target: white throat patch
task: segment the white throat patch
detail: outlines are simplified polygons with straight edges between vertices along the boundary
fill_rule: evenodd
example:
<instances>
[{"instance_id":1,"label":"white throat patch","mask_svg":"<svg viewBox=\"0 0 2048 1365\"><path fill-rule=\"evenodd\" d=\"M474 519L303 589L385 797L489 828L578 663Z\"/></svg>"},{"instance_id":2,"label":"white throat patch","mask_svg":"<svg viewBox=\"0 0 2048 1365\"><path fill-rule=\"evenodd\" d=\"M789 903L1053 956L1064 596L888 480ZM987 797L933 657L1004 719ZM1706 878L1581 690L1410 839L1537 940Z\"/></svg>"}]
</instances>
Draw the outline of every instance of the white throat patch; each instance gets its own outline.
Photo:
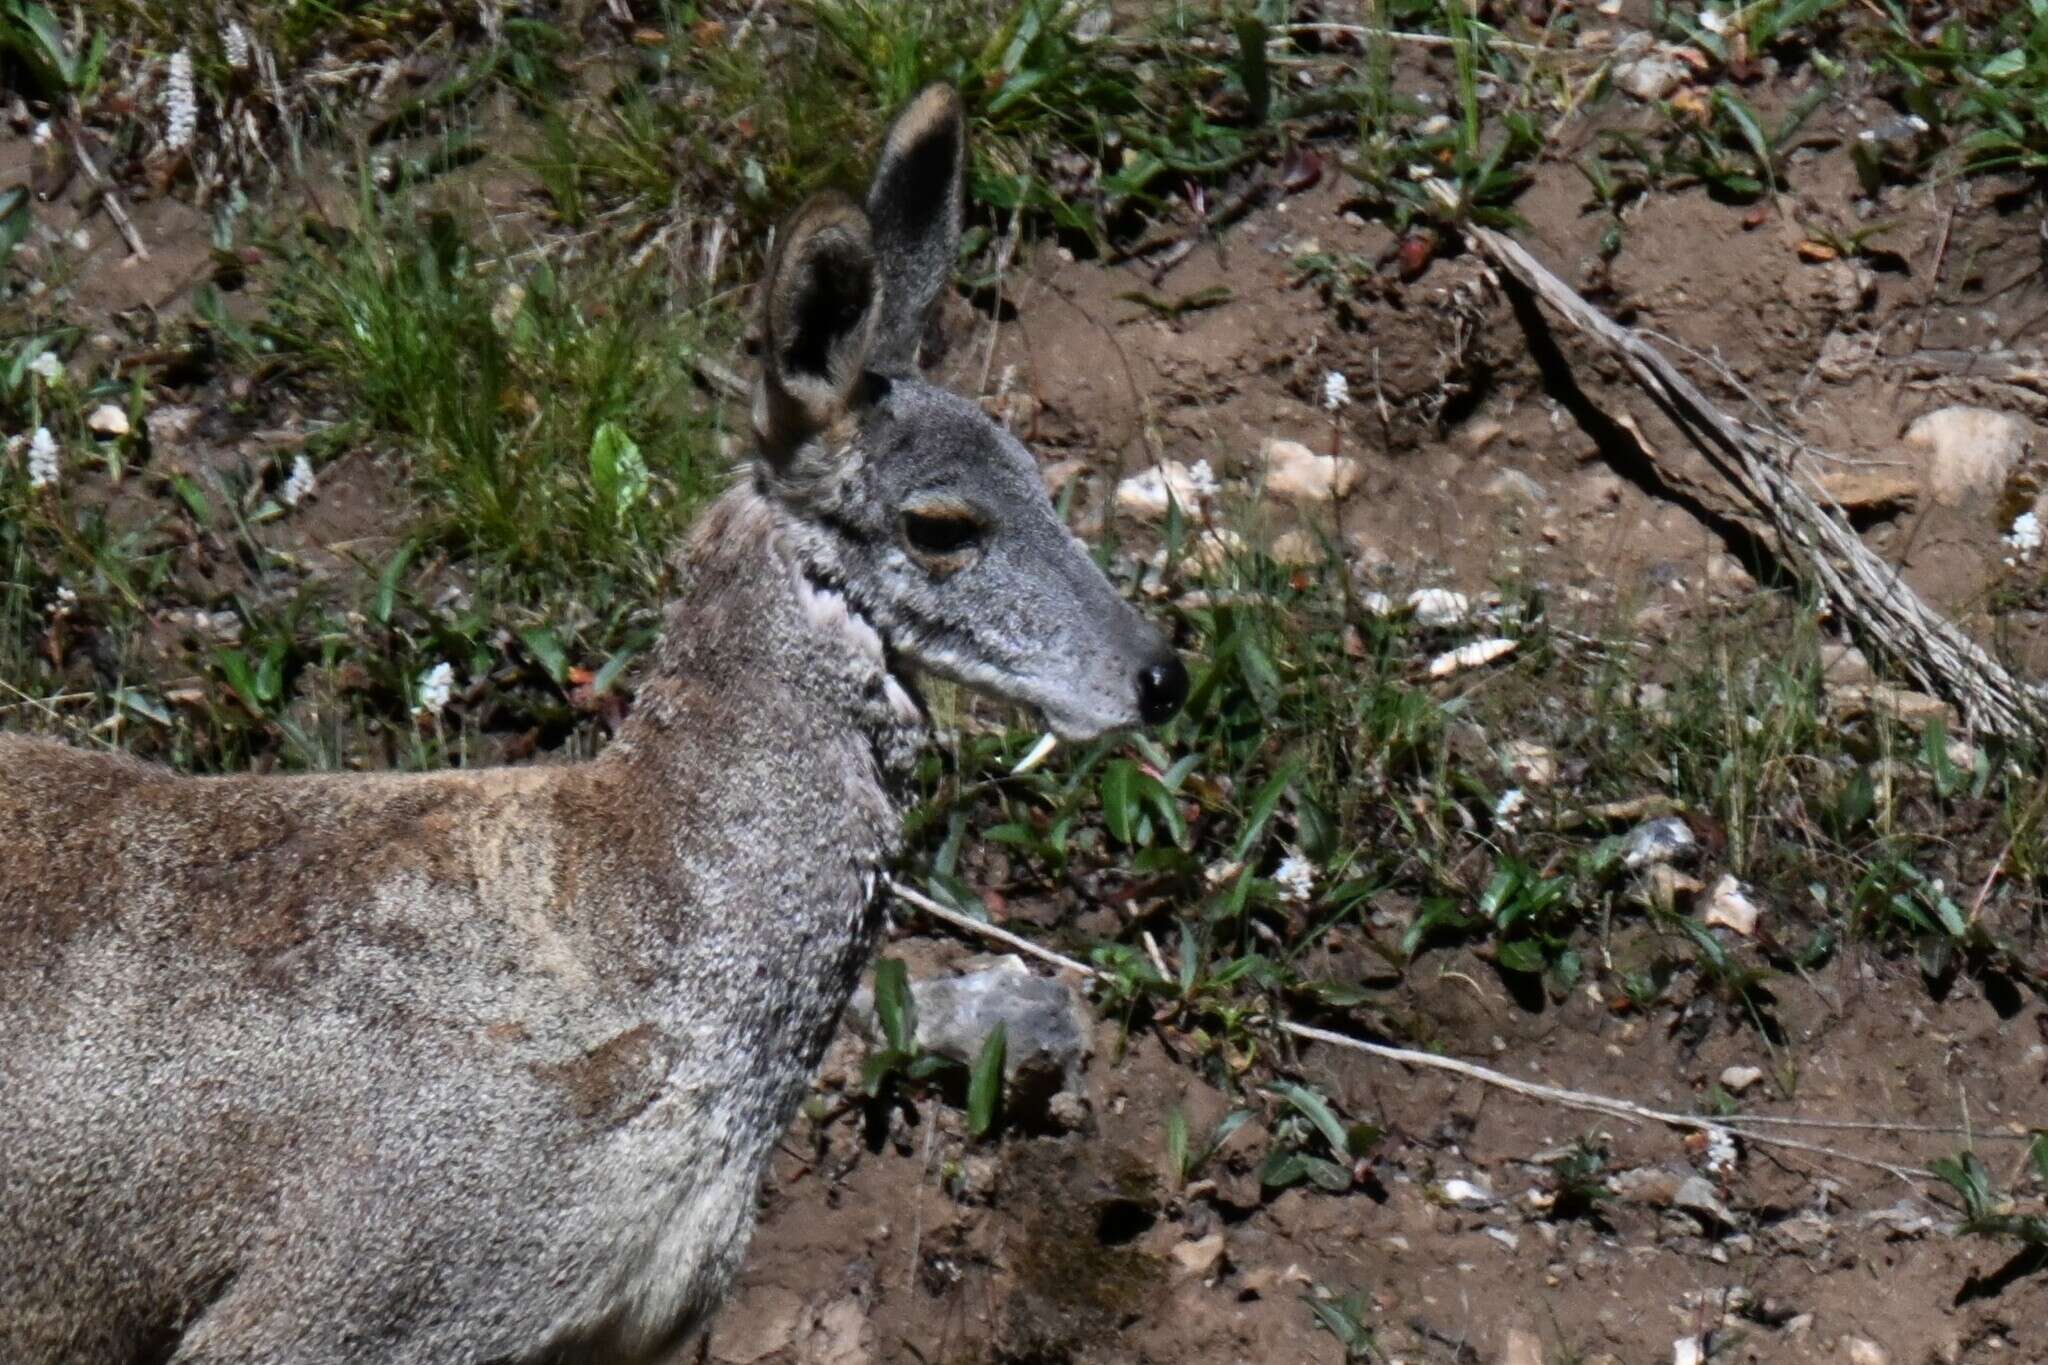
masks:
<instances>
[{"instance_id":1,"label":"white throat patch","mask_svg":"<svg viewBox=\"0 0 2048 1365\"><path fill-rule=\"evenodd\" d=\"M816 582L801 571L796 576L797 595L808 621L821 635L838 640L856 662L872 669L880 677L882 689L897 719L917 723L922 719L918 706L905 687L887 667L887 655L881 636L872 624L853 608L840 590Z\"/></svg>"}]
</instances>

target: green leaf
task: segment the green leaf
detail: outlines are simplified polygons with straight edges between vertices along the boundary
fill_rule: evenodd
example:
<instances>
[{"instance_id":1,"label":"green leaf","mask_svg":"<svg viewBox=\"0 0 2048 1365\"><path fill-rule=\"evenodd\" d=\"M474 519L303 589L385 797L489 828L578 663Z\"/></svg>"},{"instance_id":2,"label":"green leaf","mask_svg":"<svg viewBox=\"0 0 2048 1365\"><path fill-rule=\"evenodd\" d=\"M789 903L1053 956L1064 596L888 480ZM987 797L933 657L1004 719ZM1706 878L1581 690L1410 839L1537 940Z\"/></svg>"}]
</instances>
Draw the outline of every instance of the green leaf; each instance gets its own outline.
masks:
<instances>
[{"instance_id":1,"label":"green leaf","mask_svg":"<svg viewBox=\"0 0 2048 1365\"><path fill-rule=\"evenodd\" d=\"M266 704L273 703L281 697L283 688L283 673L288 654L289 646L287 641L277 640L267 649L258 665L255 680L257 696Z\"/></svg>"},{"instance_id":2,"label":"green leaf","mask_svg":"<svg viewBox=\"0 0 2048 1365\"><path fill-rule=\"evenodd\" d=\"M637 652L629 647L616 652L598 671L591 684L592 694L602 696L609 692Z\"/></svg>"},{"instance_id":3,"label":"green leaf","mask_svg":"<svg viewBox=\"0 0 2048 1365\"><path fill-rule=\"evenodd\" d=\"M1324 1098L1314 1091L1293 1082L1275 1081L1269 1089L1284 1098L1316 1127L1334 1152L1342 1154L1348 1151L1346 1129Z\"/></svg>"},{"instance_id":4,"label":"green leaf","mask_svg":"<svg viewBox=\"0 0 2048 1365\"><path fill-rule=\"evenodd\" d=\"M1105 826L1114 838L1127 846L1135 842L1136 828L1141 811L1139 803L1139 780L1142 774L1135 763L1127 759L1117 759L1106 765L1100 784L1100 792Z\"/></svg>"},{"instance_id":5,"label":"green leaf","mask_svg":"<svg viewBox=\"0 0 2048 1365\"><path fill-rule=\"evenodd\" d=\"M910 1060L909 1054L900 1050L886 1048L870 1053L863 1061L860 1076L860 1086L864 1093L870 1097L877 1096L890 1078L903 1070Z\"/></svg>"},{"instance_id":6,"label":"green leaf","mask_svg":"<svg viewBox=\"0 0 2048 1365\"><path fill-rule=\"evenodd\" d=\"M1262 126L1267 120L1271 104L1271 81L1266 49L1269 34L1266 24L1255 14L1245 14L1237 19L1234 26L1239 50L1238 73L1248 104L1248 120L1252 127Z\"/></svg>"},{"instance_id":7,"label":"green leaf","mask_svg":"<svg viewBox=\"0 0 2048 1365\"><path fill-rule=\"evenodd\" d=\"M179 473L171 475L171 487L200 527L211 527L213 516L211 505L200 485L187 474Z\"/></svg>"},{"instance_id":8,"label":"green leaf","mask_svg":"<svg viewBox=\"0 0 2048 1365\"><path fill-rule=\"evenodd\" d=\"M1501 942L1497 945L1496 954L1499 965L1506 970L1522 974L1540 974L1545 970L1546 956L1540 943L1530 939L1515 939Z\"/></svg>"},{"instance_id":9,"label":"green leaf","mask_svg":"<svg viewBox=\"0 0 2048 1365\"><path fill-rule=\"evenodd\" d=\"M1186 1183L1189 1175L1189 1133L1186 1117L1182 1108L1176 1105L1167 1115L1165 1123L1165 1134L1169 1168L1174 1186L1178 1188Z\"/></svg>"},{"instance_id":10,"label":"green leaf","mask_svg":"<svg viewBox=\"0 0 2048 1365\"><path fill-rule=\"evenodd\" d=\"M877 962L874 975L874 990L876 1014L885 1038L892 1049L907 1053L913 1051L916 1028L915 1002L908 985L907 967L900 959L884 958Z\"/></svg>"},{"instance_id":11,"label":"green leaf","mask_svg":"<svg viewBox=\"0 0 2048 1365\"><path fill-rule=\"evenodd\" d=\"M131 687L118 687L109 694L112 700L122 708L163 725L170 725L173 719L168 709L152 698Z\"/></svg>"},{"instance_id":12,"label":"green leaf","mask_svg":"<svg viewBox=\"0 0 2048 1365\"><path fill-rule=\"evenodd\" d=\"M615 423L605 422L600 425L594 434L589 455L589 463L592 482L602 501L621 519L646 496L650 483L650 474L638 446L624 430Z\"/></svg>"},{"instance_id":13,"label":"green leaf","mask_svg":"<svg viewBox=\"0 0 2048 1365\"><path fill-rule=\"evenodd\" d=\"M1284 1189L1301 1182L1307 1175L1306 1161L1300 1153L1282 1148L1275 1148L1269 1152L1262 1164L1258 1174L1261 1186L1267 1189Z\"/></svg>"},{"instance_id":14,"label":"green leaf","mask_svg":"<svg viewBox=\"0 0 2048 1365\"><path fill-rule=\"evenodd\" d=\"M1248 1109L1238 1109L1229 1112L1217 1123L1189 1168L1190 1175L1198 1174L1216 1154L1254 1115Z\"/></svg>"},{"instance_id":15,"label":"green leaf","mask_svg":"<svg viewBox=\"0 0 2048 1365\"><path fill-rule=\"evenodd\" d=\"M558 685L566 683L569 667L567 655L554 633L546 627L537 627L520 631L520 638L551 679Z\"/></svg>"},{"instance_id":16,"label":"green leaf","mask_svg":"<svg viewBox=\"0 0 2048 1365\"><path fill-rule=\"evenodd\" d=\"M1233 860L1244 861L1258 842L1280 801L1303 767L1303 761L1297 757L1289 760L1264 784L1255 796L1232 854Z\"/></svg>"},{"instance_id":17,"label":"green leaf","mask_svg":"<svg viewBox=\"0 0 2048 1365\"><path fill-rule=\"evenodd\" d=\"M1005 1025L999 1021L986 1039L971 1070L968 1094L968 1117L970 1133L977 1138L985 1136L993 1125L1002 1093L1005 1046Z\"/></svg>"},{"instance_id":18,"label":"green leaf","mask_svg":"<svg viewBox=\"0 0 2048 1365\"><path fill-rule=\"evenodd\" d=\"M242 650L219 649L213 652L214 661L231 688L252 713L261 716L264 710L254 670Z\"/></svg>"},{"instance_id":19,"label":"green leaf","mask_svg":"<svg viewBox=\"0 0 2048 1365\"><path fill-rule=\"evenodd\" d=\"M1980 68L1979 75L1987 81L1999 81L2006 80L2022 72L2026 66L2028 55L2024 49L2016 48L2000 54Z\"/></svg>"},{"instance_id":20,"label":"green leaf","mask_svg":"<svg viewBox=\"0 0 2048 1365\"><path fill-rule=\"evenodd\" d=\"M0 191L0 262L4 260L26 237L32 226L29 191L23 186L14 186Z\"/></svg>"},{"instance_id":21,"label":"green leaf","mask_svg":"<svg viewBox=\"0 0 2048 1365\"><path fill-rule=\"evenodd\" d=\"M418 546L416 541L408 541L400 547L379 575L377 591L373 600L372 613L379 625L389 625L394 611L400 582Z\"/></svg>"}]
</instances>

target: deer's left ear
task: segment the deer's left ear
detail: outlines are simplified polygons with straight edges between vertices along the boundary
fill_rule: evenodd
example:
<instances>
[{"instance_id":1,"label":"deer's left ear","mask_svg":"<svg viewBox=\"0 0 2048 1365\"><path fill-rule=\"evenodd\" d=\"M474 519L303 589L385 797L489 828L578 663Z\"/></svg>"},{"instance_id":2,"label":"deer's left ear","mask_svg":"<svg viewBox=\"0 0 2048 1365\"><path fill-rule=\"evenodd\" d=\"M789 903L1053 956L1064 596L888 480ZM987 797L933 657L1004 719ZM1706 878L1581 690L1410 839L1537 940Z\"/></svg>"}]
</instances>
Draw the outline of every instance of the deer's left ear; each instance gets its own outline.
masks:
<instances>
[{"instance_id":1,"label":"deer's left ear","mask_svg":"<svg viewBox=\"0 0 2048 1365\"><path fill-rule=\"evenodd\" d=\"M950 278L961 235L964 117L959 97L952 88L937 84L922 91L895 120L888 135L865 203L881 285L880 315L867 365L878 373L902 375L916 370L918 346L934 303Z\"/></svg>"},{"instance_id":2,"label":"deer's left ear","mask_svg":"<svg viewBox=\"0 0 2048 1365\"><path fill-rule=\"evenodd\" d=\"M763 366L753 417L761 450L771 464L780 466L805 442L828 428L855 405L860 378L868 366L878 313L877 280L869 226L860 208L839 195L820 195L795 214L782 231L763 286Z\"/></svg>"}]
</instances>

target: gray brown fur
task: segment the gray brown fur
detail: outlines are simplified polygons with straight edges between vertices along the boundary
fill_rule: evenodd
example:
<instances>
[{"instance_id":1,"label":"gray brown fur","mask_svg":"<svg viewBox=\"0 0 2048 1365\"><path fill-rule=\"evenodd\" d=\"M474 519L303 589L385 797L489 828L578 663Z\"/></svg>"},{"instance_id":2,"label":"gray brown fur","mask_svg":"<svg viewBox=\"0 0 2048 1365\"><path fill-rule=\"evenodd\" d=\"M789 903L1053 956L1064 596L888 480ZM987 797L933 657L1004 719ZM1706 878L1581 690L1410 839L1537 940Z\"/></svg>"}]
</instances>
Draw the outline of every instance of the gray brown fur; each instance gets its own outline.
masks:
<instances>
[{"instance_id":1,"label":"gray brown fur","mask_svg":"<svg viewBox=\"0 0 2048 1365\"><path fill-rule=\"evenodd\" d=\"M763 294L768 348L756 416L762 459L704 518L683 556L685 590L625 728L600 759L581 765L407 775L194 778L45 741L0 736L0 1360L10 1365L297 1365L651 1361L668 1358L716 1306L746 1247L762 1165L797 1103L875 940L881 871L898 850L900 798L925 727L905 664L1040 707L1062 733L1084 737L1159 714L1185 682L1160 638L1121 602L1050 511L1029 457L974 407L914 378L914 344L958 241L960 113L950 91L932 90L898 120L865 212L839 200L812 206L787 227ZM972 518L970 543L935 547L922 514Z\"/></svg>"}]
</instances>

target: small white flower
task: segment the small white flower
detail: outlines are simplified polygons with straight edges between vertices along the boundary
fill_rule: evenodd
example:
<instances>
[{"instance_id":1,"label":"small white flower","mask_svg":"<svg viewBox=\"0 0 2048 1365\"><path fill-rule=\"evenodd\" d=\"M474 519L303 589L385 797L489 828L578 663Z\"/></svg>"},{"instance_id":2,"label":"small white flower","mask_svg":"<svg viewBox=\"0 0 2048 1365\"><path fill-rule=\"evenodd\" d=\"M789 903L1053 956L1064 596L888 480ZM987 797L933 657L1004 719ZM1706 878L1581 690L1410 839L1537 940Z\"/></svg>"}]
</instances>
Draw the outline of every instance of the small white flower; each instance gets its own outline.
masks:
<instances>
[{"instance_id":1,"label":"small white flower","mask_svg":"<svg viewBox=\"0 0 2048 1365\"><path fill-rule=\"evenodd\" d=\"M166 120L165 146L172 151L180 151L190 146L197 130L198 105L194 87L192 60L188 51L180 48L169 60L163 97Z\"/></svg>"},{"instance_id":2,"label":"small white flower","mask_svg":"<svg viewBox=\"0 0 2048 1365\"><path fill-rule=\"evenodd\" d=\"M28 369L46 383L55 384L64 373L62 363L54 352L46 350L38 354L28 365Z\"/></svg>"},{"instance_id":3,"label":"small white flower","mask_svg":"<svg viewBox=\"0 0 2048 1365\"><path fill-rule=\"evenodd\" d=\"M250 39L246 29L238 21L231 19L222 26L221 39L224 55L228 65L235 70L243 70L249 67L251 58Z\"/></svg>"},{"instance_id":4,"label":"small white flower","mask_svg":"<svg viewBox=\"0 0 2048 1365\"><path fill-rule=\"evenodd\" d=\"M314 491L317 482L309 459L301 453L295 460L288 477L279 490L279 499L287 507L295 507Z\"/></svg>"},{"instance_id":5,"label":"small white flower","mask_svg":"<svg viewBox=\"0 0 2048 1365\"><path fill-rule=\"evenodd\" d=\"M439 716L445 708L451 696L453 684L453 669L450 663L442 661L426 672L419 681L415 714Z\"/></svg>"},{"instance_id":6,"label":"small white flower","mask_svg":"<svg viewBox=\"0 0 2048 1365\"><path fill-rule=\"evenodd\" d=\"M1290 851L1272 874L1272 879L1279 889L1282 899L1291 902L1304 902L1313 894L1315 870L1309 860L1296 851Z\"/></svg>"},{"instance_id":7,"label":"small white flower","mask_svg":"<svg viewBox=\"0 0 2048 1365\"><path fill-rule=\"evenodd\" d=\"M51 124L47 121L38 121L34 126L31 132L31 144L38 147L45 146L53 140L54 134Z\"/></svg>"},{"instance_id":8,"label":"small white flower","mask_svg":"<svg viewBox=\"0 0 2048 1365\"><path fill-rule=\"evenodd\" d=\"M1220 485L1207 460L1197 460L1188 471L1188 482L1198 498L1206 499L1213 496L1219 491Z\"/></svg>"},{"instance_id":9,"label":"small white flower","mask_svg":"<svg viewBox=\"0 0 2048 1365\"><path fill-rule=\"evenodd\" d=\"M2026 559L2043 545L2043 531L2036 514L2031 510L2019 515L2003 538L2004 543L2016 551L2020 559Z\"/></svg>"},{"instance_id":10,"label":"small white flower","mask_svg":"<svg viewBox=\"0 0 2048 1365\"><path fill-rule=\"evenodd\" d=\"M1505 826L1512 828L1514 817L1526 807L1528 801L1522 788L1512 788L1502 794L1496 803L1492 812L1495 820Z\"/></svg>"},{"instance_id":11,"label":"small white flower","mask_svg":"<svg viewBox=\"0 0 2048 1365\"><path fill-rule=\"evenodd\" d=\"M1350 397L1347 378L1342 372L1332 370L1324 375L1322 389L1322 400L1325 410L1335 413L1350 403Z\"/></svg>"},{"instance_id":12,"label":"small white flower","mask_svg":"<svg viewBox=\"0 0 2048 1365\"><path fill-rule=\"evenodd\" d=\"M1724 35L1730 27L1728 15L1717 8L1707 8L1700 11L1699 20L1702 28L1717 35Z\"/></svg>"},{"instance_id":13,"label":"small white flower","mask_svg":"<svg viewBox=\"0 0 2048 1365\"><path fill-rule=\"evenodd\" d=\"M60 584L56 590L54 598L48 610L53 617L65 617L72 613L77 607L79 600L77 593L68 585Z\"/></svg>"},{"instance_id":14,"label":"small white flower","mask_svg":"<svg viewBox=\"0 0 2048 1365\"><path fill-rule=\"evenodd\" d=\"M1707 1149L1704 1164L1709 1173L1716 1176L1726 1175L1734 1169L1738 1156L1738 1151L1734 1138L1727 1129L1715 1126L1707 1128Z\"/></svg>"},{"instance_id":15,"label":"small white flower","mask_svg":"<svg viewBox=\"0 0 2048 1365\"><path fill-rule=\"evenodd\" d=\"M27 468L30 488L40 490L53 484L58 480L60 469L60 449L47 427L38 427L29 441Z\"/></svg>"}]
</instances>

